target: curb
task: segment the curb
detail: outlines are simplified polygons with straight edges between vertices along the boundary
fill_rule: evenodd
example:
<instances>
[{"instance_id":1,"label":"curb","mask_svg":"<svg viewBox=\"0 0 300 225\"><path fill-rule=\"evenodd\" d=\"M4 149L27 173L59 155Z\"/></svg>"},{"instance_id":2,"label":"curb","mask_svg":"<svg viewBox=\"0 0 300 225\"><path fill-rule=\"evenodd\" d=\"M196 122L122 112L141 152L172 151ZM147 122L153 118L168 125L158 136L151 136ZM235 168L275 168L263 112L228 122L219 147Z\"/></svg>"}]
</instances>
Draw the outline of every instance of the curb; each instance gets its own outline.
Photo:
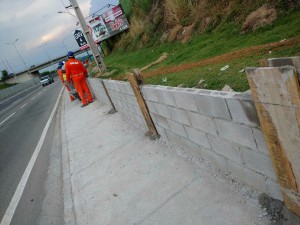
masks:
<instances>
[{"instance_id":1,"label":"curb","mask_svg":"<svg viewBox=\"0 0 300 225\"><path fill-rule=\"evenodd\" d=\"M62 152L62 159L63 191L63 199L64 207L63 205L64 213L64 224L67 225L75 225L77 224L75 212L74 207L71 179L70 170L70 160L69 155L68 142L65 127L65 122L64 118L65 110L65 103L64 99L62 99L61 112L61 130Z\"/></svg>"}]
</instances>

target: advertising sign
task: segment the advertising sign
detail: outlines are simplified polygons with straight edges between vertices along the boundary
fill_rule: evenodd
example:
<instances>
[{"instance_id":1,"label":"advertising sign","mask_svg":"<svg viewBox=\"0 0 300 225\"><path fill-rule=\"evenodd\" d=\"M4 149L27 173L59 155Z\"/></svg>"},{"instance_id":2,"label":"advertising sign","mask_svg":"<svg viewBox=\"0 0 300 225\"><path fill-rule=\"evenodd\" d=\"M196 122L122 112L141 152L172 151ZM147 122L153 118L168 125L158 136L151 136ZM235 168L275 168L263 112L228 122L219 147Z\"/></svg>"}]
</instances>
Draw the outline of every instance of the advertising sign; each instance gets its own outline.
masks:
<instances>
[{"instance_id":1,"label":"advertising sign","mask_svg":"<svg viewBox=\"0 0 300 225\"><path fill-rule=\"evenodd\" d=\"M109 33L102 19L102 17L98 16L93 19L94 20L89 21L90 26L92 30L92 35L95 42L96 43L101 42L101 41L106 39L110 37Z\"/></svg>"},{"instance_id":2,"label":"advertising sign","mask_svg":"<svg viewBox=\"0 0 300 225\"><path fill-rule=\"evenodd\" d=\"M102 14L103 15L98 15L94 17L90 20L88 24L89 30L92 36L94 41L96 44L117 34L124 31L124 30L129 29L129 24L125 14L120 4L119 6L115 6ZM81 50L85 49L89 47L81 29L76 29L73 33L74 36L79 46L80 50Z\"/></svg>"},{"instance_id":3,"label":"advertising sign","mask_svg":"<svg viewBox=\"0 0 300 225\"><path fill-rule=\"evenodd\" d=\"M109 33L110 37L115 35L129 28L129 24L127 20L126 16L121 6L122 5L119 5L112 8L106 12L101 15L102 18L107 29Z\"/></svg>"},{"instance_id":4,"label":"advertising sign","mask_svg":"<svg viewBox=\"0 0 300 225\"><path fill-rule=\"evenodd\" d=\"M82 31L83 30L77 29L73 32L73 34L78 45L80 49L81 50L85 49L89 47L86 40L84 35Z\"/></svg>"}]
</instances>

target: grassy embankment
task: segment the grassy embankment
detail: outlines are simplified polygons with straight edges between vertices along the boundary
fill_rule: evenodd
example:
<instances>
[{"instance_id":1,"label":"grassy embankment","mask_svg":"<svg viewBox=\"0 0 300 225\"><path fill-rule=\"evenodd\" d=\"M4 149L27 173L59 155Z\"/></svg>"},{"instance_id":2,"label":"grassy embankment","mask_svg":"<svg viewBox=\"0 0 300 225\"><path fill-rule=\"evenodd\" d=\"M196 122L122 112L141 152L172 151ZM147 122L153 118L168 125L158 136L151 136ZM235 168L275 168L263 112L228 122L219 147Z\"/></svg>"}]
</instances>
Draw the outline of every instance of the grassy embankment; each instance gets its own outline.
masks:
<instances>
[{"instance_id":1,"label":"grassy embankment","mask_svg":"<svg viewBox=\"0 0 300 225\"><path fill-rule=\"evenodd\" d=\"M262 58L268 58L300 55L300 12L294 11L280 17L272 24L247 34L240 34L240 26L233 23L226 23L212 31L201 35L195 35L189 42L182 44L177 42L171 43L164 43L156 47L145 47L141 49L133 51L116 51L103 59L109 71L116 70L112 76L100 77L107 79L107 78L125 80L125 73L135 68L141 68L156 60L166 51L169 55L168 59L158 65L154 66L143 72L147 84L153 84L169 86L177 86L182 83L185 87L195 87L202 78L205 81L201 88L221 90L224 85L229 85L236 91L244 91L249 89L245 73L238 72L246 67L259 66L258 60ZM273 42L280 42L276 45L272 46L262 46ZM228 70L224 71L219 70L226 65L230 65ZM261 46L261 47L253 49L252 46ZM288 40L292 38L292 45ZM238 53L233 53L239 50L243 50ZM152 40L154 43L158 40Z\"/></svg>"},{"instance_id":2,"label":"grassy embankment","mask_svg":"<svg viewBox=\"0 0 300 225\"><path fill-rule=\"evenodd\" d=\"M1 83L0 86L0 90L10 87L16 85L14 84L5 84Z\"/></svg>"}]
</instances>

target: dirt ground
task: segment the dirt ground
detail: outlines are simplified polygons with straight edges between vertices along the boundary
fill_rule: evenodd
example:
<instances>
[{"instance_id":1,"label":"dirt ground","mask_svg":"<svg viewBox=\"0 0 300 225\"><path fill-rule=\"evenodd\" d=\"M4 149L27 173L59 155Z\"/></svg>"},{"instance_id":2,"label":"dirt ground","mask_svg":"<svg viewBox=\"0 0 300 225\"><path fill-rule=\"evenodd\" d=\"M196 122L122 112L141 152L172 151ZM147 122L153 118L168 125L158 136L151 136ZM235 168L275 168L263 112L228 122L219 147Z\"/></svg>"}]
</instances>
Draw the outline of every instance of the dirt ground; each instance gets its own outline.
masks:
<instances>
[{"instance_id":1,"label":"dirt ground","mask_svg":"<svg viewBox=\"0 0 300 225\"><path fill-rule=\"evenodd\" d=\"M300 223L300 217L288 210L286 206L281 201L277 200L271 198L265 194L262 194L259 199L259 202L262 208L266 210L270 217L270 224L273 225L299 225Z\"/></svg>"}]
</instances>

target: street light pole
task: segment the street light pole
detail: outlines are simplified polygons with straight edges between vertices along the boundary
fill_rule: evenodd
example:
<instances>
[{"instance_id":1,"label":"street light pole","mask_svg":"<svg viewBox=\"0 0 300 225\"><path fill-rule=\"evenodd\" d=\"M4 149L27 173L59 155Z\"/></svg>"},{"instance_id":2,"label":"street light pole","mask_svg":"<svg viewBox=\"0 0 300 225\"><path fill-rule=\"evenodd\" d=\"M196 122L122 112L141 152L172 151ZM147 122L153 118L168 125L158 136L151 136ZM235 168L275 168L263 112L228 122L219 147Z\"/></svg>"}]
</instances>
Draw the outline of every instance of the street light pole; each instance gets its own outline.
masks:
<instances>
[{"instance_id":1,"label":"street light pole","mask_svg":"<svg viewBox=\"0 0 300 225\"><path fill-rule=\"evenodd\" d=\"M66 51L67 53L68 51L68 50L64 41L62 40L63 45Z\"/></svg>"},{"instance_id":2,"label":"street light pole","mask_svg":"<svg viewBox=\"0 0 300 225\"><path fill-rule=\"evenodd\" d=\"M28 74L31 78L35 84L36 84L35 80L30 73L28 68L24 60L20 54L18 50L15 45L15 44L19 39L17 38L14 42L10 43L4 43L7 44L13 45L14 48L21 60L25 66L26 69Z\"/></svg>"},{"instance_id":3,"label":"street light pole","mask_svg":"<svg viewBox=\"0 0 300 225\"><path fill-rule=\"evenodd\" d=\"M80 9L76 0L70 0L70 2L75 12L81 26L83 30L83 32L89 45L92 52L95 60L99 69L100 69L100 72L104 72L106 69L105 65L103 61L100 53L96 45L95 44L93 39L90 33L87 25L84 18L82 13Z\"/></svg>"},{"instance_id":4,"label":"street light pole","mask_svg":"<svg viewBox=\"0 0 300 225\"><path fill-rule=\"evenodd\" d=\"M42 47L45 53L49 59L52 63L53 66L54 64L54 63L52 59L47 52L45 47L45 43L44 45L39 46Z\"/></svg>"},{"instance_id":5,"label":"street light pole","mask_svg":"<svg viewBox=\"0 0 300 225\"><path fill-rule=\"evenodd\" d=\"M10 68L14 75L16 83L18 84L20 82L18 80L15 72L7 60L8 59L5 59L7 64Z\"/></svg>"}]
</instances>

